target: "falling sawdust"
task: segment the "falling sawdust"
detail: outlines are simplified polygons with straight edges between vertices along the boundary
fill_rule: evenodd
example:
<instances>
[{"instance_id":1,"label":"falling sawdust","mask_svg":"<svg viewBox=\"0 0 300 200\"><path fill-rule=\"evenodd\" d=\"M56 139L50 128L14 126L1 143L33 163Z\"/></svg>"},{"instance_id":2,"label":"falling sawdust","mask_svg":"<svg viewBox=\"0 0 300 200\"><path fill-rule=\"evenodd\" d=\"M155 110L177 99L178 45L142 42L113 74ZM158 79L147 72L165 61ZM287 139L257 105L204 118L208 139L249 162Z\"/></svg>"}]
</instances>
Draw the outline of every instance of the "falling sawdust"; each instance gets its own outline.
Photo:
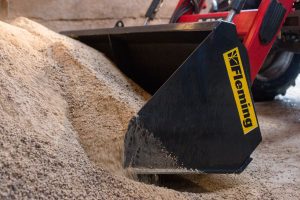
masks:
<instances>
[{"instance_id":1,"label":"falling sawdust","mask_svg":"<svg viewBox=\"0 0 300 200\"><path fill-rule=\"evenodd\" d=\"M124 173L121 167L123 139L129 120L138 110L149 96L124 76L100 53L78 42L55 33L25 18L20 18L9 24L0 22L0 144L0 199L53 198L92 199L118 199L122 198L149 199L179 199L185 196L175 191L150 186L135 182L122 176Z\"/></svg>"}]
</instances>

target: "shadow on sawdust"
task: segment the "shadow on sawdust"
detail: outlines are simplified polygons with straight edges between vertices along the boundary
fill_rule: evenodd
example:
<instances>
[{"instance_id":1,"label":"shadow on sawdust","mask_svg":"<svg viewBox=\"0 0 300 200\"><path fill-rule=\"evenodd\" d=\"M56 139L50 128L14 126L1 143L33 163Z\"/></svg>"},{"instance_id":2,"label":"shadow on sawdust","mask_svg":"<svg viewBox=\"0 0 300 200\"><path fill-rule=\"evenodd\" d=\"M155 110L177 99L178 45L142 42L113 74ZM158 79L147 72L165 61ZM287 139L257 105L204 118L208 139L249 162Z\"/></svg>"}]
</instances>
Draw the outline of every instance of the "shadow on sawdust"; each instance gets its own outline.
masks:
<instances>
[{"instance_id":1,"label":"shadow on sawdust","mask_svg":"<svg viewBox=\"0 0 300 200\"><path fill-rule=\"evenodd\" d=\"M244 184L238 181L230 176L224 175L216 175L202 174L200 175L159 175L159 180L153 184L157 186L163 187L181 192L198 193L209 193L231 188L236 187L240 184ZM221 182L220 179L224 179Z\"/></svg>"}]
</instances>

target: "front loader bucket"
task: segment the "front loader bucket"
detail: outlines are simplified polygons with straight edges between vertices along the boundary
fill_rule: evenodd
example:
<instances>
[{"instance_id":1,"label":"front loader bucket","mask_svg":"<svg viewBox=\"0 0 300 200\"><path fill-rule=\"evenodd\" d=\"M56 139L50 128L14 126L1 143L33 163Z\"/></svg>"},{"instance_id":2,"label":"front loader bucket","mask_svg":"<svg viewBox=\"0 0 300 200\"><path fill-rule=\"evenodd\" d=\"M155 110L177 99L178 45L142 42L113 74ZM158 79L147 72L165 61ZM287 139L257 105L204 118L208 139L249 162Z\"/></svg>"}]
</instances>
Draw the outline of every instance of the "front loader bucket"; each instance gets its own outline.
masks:
<instances>
[{"instance_id":1,"label":"front loader bucket","mask_svg":"<svg viewBox=\"0 0 300 200\"><path fill-rule=\"evenodd\" d=\"M238 38L234 25L230 23L220 22L213 32L205 39L154 95L130 122L125 141L125 167L131 167L142 173L184 173L188 171L212 173L237 173L243 171L250 161L250 155L254 150L261 140L261 136L250 92L249 64L246 50Z\"/></svg>"},{"instance_id":2,"label":"front loader bucket","mask_svg":"<svg viewBox=\"0 0 300 200\"><path fill-rule=\"evenodd\" d=\"M157 77L158 81L148 80L142 83L155 93L153 96L130 122L125 138L124 168L133 168L138 174L167 174L190 173L241 173L251 161L250 155L261 141L261 136L250 90L250 80L249 63L246 49L238 38L234 24L220 21L212 23L211 31L203 31L198 36L195 31L194 37L200 36L201 41L196 45L195 38L184 38L189 41L186 49L174 48L166 52L168 59L162 61L158 61L161 57L153 57L154 53L142 56L140 60L133 62L133 67L147 57L150 62L166 63L166 67L159 66L144 65L140 68L136 68L137 73L130 72L135 75L140 74L141 77L134 77L141 81L144 77ZM132 43L138 46L142 37L130 43L126 34L127 40L124 40L124 33L118 42L123 41L122 47L132 47L127 49L134 49ZM182 60L182 65L172 66L176 63L169 65L175 59L177 63L189 50L191 54ZM172 38L163 38L169 45ZM120 62L122 71L125 65ZM133 55L132 51L125 55ZM112 54L116 57L115 49ZM146 66L144 74L142 69ZM157 35L155 40L160 40ZM116 44L110 42L111 46ZM164 37L165 32L160 36ZM159 75L162 71L163 76ZM160 82L164 82L161 86Z\"/></svg>"}]
</instances>

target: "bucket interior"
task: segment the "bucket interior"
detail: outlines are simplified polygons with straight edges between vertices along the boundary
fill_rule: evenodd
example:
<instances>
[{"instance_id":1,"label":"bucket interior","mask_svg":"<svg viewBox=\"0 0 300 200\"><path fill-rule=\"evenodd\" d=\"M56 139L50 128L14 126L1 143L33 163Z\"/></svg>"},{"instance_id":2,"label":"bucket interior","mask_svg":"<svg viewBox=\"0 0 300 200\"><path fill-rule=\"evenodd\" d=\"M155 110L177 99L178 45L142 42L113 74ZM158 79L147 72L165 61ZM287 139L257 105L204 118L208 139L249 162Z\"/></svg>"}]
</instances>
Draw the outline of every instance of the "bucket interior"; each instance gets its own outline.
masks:
<instances>
[{"instance_id":1,"label":"bucket interior","mask_svg":"<svg viewBox=\"0 0 300 200\"><path fill-rule=\"evenodd\" d=\"M73 37L86 44L102 52L114 62L122 72L138 84L145 90L151 94L154 94L160 87L164 83L195 49L211 32L215 26L215 22L206 22L204 23L170 24L135 27L115 28L109 29L87 30L63 32L63 34Z\"/></svg>"}]
</instances>

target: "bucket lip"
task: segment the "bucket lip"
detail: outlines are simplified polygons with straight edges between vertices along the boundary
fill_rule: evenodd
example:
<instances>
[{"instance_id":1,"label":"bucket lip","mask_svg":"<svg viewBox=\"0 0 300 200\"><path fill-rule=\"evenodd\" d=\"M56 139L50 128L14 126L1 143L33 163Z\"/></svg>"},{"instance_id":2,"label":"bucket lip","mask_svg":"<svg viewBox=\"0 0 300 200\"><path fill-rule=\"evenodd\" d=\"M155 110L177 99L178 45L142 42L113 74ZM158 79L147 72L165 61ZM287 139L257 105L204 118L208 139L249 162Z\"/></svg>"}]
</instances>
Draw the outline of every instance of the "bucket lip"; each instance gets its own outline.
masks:
<instances>
[{"instance_id":1,"label":"bucket lip","mask_svg":"<svg viewBox=\"0 0 300 200\"><path fill-rule=\"evenodd\" d=\"M60 32L61 34L72 37L88 36L103 35L125 34L136 33L144 33L165 32L171 32L192 31L210 31L214 29L220 22L221 21L212 21L208 22L183 23L166 24L156 25L140 26L124 27L112 28L94 29L80 30L66 31Z\"/></svg>"},{"instance_id":2,"label":"bucket lip","mask_svg":"<svg viewBox=\"0 0 300 200\"><path fill-rule=\"evenodd\" d=\"M238 174L242 173L245 169L251 162L253 159L249 156L242 164L242 165L235 169L221 168L215 169L217 168L197 169L192 169L180 168L174 169L168 168L162 169L144 168L132 167L124 168L136 174L145 175L157 174L158 175L170 175L175 174L186 175L205 174Z\"/></svg>"}]
</instances>

